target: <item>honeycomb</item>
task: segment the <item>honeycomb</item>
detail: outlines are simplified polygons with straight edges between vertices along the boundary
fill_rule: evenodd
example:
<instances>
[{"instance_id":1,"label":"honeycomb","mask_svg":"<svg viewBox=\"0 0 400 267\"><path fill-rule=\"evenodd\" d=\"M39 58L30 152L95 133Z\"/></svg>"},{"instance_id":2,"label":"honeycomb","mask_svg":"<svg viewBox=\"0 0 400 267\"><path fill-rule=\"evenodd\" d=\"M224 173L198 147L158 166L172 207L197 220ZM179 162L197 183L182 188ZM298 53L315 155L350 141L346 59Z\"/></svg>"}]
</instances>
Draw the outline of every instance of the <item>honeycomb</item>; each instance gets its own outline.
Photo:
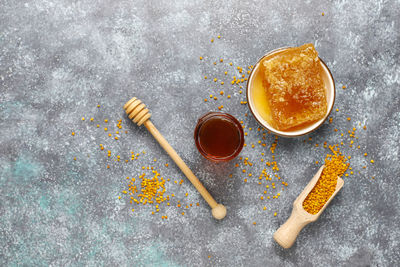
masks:
<instances>
[{"instance_id":1,"label":"honeycomb","mask_svg":"<svg viewBox=\"0 0 400 267\"><path fill-rule=\"evenodd\" d=\"M316 121L324 117L327 111L327 103L324 83L322 77L323 70L317 52L312 44L305 44L299 47L289 48L284 50L263 61L264 71L265 76L263 82L272 116L274 127L279 130L288 130L294 127L299 126Z\"/></svg>"}]
</instances>

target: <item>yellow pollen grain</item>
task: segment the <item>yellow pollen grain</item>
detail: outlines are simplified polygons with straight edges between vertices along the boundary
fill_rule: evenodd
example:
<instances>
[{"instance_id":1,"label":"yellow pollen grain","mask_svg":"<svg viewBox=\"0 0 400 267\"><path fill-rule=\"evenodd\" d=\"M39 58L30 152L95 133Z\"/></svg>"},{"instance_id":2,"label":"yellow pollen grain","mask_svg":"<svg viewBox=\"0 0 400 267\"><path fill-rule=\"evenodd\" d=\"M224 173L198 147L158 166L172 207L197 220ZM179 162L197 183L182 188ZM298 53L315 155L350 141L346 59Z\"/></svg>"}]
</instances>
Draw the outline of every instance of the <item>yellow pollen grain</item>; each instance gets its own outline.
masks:
<instances>
[{"instance_id":1,"label":"yellow pollen grain","mask_svg":"<svg viewBox=\"0 0 400 267\"><path fill-rule=\"evenodd\" d=\"M327 154L325 161L325 167L321 175L316 184L306 198L303 203L303 207L308 213L313 214L317 214L329 199L335 190L337 182L337 177L341 177L345 173L349 166L349 163L346 163L346 159L344 155L341 154L336 146L328 146L333 154Z\"/></svg>"}]
</instances>

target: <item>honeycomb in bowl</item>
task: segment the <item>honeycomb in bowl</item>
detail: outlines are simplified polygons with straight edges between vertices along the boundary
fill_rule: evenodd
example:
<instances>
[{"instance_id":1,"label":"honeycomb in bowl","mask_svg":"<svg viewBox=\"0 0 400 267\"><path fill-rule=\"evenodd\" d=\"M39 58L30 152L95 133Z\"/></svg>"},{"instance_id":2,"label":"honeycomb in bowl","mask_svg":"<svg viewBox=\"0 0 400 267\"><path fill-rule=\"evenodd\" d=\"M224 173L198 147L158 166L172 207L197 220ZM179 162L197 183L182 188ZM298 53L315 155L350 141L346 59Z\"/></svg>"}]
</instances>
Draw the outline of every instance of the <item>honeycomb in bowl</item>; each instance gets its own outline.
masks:
<instances>
[{"instance_id":1,"label":"honeycomb in bowl","mask_svg":"<svg viewBox=\"0 0 400 267\"><path fill-rule=\"evenodd\" d=\"M324 117L327 112L327 102L324 82L322 78L322 74L323 70L317 52L312 44L305 44L299 47L289 48L268 57L263 61L264 73L264 86L273 121L272 122L274 127L279 130L288 130L292 128L316 121Z\"/></svg>"}]
</instances>

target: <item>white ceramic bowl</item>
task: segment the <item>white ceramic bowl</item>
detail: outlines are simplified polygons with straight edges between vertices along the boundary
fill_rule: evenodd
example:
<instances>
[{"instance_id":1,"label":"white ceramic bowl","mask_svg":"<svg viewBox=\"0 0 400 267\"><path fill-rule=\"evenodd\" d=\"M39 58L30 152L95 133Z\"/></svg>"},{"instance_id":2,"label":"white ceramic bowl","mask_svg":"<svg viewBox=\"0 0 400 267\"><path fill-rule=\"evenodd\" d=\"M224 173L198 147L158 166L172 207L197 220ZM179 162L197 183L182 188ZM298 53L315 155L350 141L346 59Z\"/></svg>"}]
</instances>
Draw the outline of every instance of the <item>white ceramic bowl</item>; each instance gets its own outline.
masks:
<instances>
[{"instance_id":1,"label":"white ceramic bowl","mask_svg":"<svg viewBox=\"0 0 400 267\"><path fill-rule=\"evenodd\" d=\"M247 84L247 100L249 108L251 112L260 125L262 125L264 128L277 135L287 137L295 137L304 135L309 133L315 130L323 124L323 123L328 117L334 105L335 97L335 85L333 77L330 71L324 62L320 58L320 63L322 67L323 71L322 78L324 82L325 86L327 101L327 112L324 117L317 121L303 128L286 131L281 131L273 127L265 118L265 114L261 115L263 111L257 110L254 100L255 96L255 78L259 73L261 64L264 58L272 55L290 47L286 47L273 50L269 52L261 58L253 68L249 76Z\"/></svg>"}]
</instances>

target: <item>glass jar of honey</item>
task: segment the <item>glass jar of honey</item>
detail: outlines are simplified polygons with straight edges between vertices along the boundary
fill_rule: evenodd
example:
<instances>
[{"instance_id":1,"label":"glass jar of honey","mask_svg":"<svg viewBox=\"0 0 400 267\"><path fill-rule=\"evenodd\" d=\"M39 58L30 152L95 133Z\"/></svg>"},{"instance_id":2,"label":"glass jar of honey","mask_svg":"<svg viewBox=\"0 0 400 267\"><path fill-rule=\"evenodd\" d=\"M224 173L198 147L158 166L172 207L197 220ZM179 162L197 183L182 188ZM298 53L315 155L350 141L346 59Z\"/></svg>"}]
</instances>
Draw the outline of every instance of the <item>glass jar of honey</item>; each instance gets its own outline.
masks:
<instances>
[{"instance_id":1,"label":"glass jar of honey","mask_svg":"<svg viewBox=\"0 0 400 267\"><path fill-rule=\"evenodd\" d=\"M228 161L234 159L242 150L244 143L244 135L242 127L238 120L230 114L218 112L210 112L199 118L199 119L194 132L194 137L196 146L200 153L206 158L213 161Z\"/></svg>"}]
</instances>

